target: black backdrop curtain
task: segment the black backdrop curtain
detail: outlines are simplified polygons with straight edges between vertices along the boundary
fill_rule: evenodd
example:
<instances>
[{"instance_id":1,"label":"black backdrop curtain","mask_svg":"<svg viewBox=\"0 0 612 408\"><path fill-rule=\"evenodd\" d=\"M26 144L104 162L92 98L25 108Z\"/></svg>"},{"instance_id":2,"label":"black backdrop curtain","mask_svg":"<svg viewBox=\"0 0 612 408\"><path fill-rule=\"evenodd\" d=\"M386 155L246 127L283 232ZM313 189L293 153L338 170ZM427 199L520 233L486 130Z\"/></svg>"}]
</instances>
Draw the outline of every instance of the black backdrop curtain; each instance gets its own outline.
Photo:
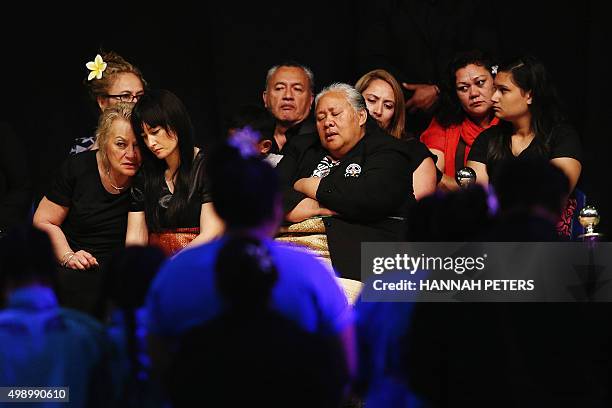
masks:
<instances>
[{"instance_id":1,"label":"black backdrop curtain","mask_svg":"<svg viewBox=\"0 0 612 408\"><path fill-rule=\"evenodd\" d=\"M4 12L0 26L0 76L4 93L1 99L0 119L8 121L27 144L37 198L42 195L54 171L65 158L74 138L90 134L96 122L81 82L87 74L84 64L92 59L100 48L116 51L141 68L151 86L171 89L185 102L193 117L200 143L205 145L219 137L224 128L224 120L233 109L245 103L260 103L266 72L271 65L287 59L297 60L311 67L315 73L317 89L334 81L353 82L360 76L358 59L361 34L368 23L368 3L345 0L294 3L275 0L244 5L233 2L219 2L213 5L186 6L171 2L158 6L115 6L105 9L60 9L21 6L19 11ZM587 202L597 206L602 214L601 230L610 236L612 209L605 195L610 172L605 163L611 144L605 119L609 116L610 80L605 62L610 42L610 26L596 1L544 3L519 0L509 3L489 2L491 23L499 32L499 54L506 55L528 52L540 57L549 68L569 109L571 120L581 134L586 158L580 187L587 193Z\"/></svg>"}]
</instances>

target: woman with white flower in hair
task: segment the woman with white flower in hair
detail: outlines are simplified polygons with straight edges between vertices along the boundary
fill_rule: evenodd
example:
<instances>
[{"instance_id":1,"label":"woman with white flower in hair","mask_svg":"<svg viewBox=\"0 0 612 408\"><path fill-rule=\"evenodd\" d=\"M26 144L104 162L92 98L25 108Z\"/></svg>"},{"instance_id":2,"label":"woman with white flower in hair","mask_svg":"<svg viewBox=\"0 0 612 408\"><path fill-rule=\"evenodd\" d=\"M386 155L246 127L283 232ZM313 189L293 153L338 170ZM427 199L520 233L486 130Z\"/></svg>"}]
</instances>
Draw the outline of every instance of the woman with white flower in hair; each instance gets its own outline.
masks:
<instances>
[{"instance_id":1,"label":"woman with white flower in hair","mask_svg":"<svg viewBox=\"0 0 612 408\"><path fill-rule=\"evenodd\" d=\"M134 108L132 119L132 126L147 149L143 149L143 167L136 180L132 189L132 204L130 209L126 239L126 245L143 245L152 244L160 247L167 255L171 255L188 245L192 246L209 241L221 233L223 229L223 224L215 213L208 188L204 167L204 151L194 145L194 131L191 120L186 108L177 96L166 90L151 90L139 99Z\"/></svg>"},{"instance_id":2,"label":"woman with white flower in hair","mask_svg":"<svg viewBox=\"0 0 612 408\"><path fill-rule=\"evenodd\" d=\"M121 102L135 102L144 94L147 84L140 70L117 53L112 51L98 53L93 60L85 64L88 70L88 75L83 81L93 105L97 115L109 107ZM94 136L81 137L76 139L70 153L74 154L94 148L96 140Z\"/></svg>"}]
</instances>

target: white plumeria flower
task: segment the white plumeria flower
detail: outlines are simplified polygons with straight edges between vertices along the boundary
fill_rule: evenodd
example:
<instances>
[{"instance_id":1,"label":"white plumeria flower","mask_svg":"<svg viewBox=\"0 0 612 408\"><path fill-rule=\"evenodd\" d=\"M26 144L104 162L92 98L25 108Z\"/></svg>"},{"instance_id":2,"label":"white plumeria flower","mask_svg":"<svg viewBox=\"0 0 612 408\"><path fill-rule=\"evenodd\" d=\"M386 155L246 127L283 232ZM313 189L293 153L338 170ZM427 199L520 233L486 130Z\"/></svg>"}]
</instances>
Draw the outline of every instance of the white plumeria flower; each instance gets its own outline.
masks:
<instances>
[{"instance_id":1,"label":"white plumeria flower","mask_svg":"<svg viewBox=\"0 0 612 408\"><path fill-rule=\"evenodd\" d=\"M88 80L92 80L94 77L101 80L103 71L107 68L107 63L103 61L102 57L98 53L94 60L87 63L86 66L91 71L88 76Z\"/></svg>"}]
</instances>

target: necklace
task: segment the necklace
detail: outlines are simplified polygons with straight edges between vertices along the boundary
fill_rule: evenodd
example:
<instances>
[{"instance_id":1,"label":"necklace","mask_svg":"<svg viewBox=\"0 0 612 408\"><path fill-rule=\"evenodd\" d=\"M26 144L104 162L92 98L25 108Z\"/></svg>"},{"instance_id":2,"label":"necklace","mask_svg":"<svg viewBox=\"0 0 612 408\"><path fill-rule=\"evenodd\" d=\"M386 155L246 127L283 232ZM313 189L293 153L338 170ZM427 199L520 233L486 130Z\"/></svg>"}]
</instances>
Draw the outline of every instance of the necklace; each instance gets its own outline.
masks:
<instances>
[{"instance_id":1,"label":"necklace","mask_svg":"<svg viewBox=\"0 0 612 408\"><path fill-rule=\"evenodd\" d=\"M106 170L107 178L108 176L110 186L116 190L119 191L123 190L125 187L126 186L120 187L119 187L113 184L113 181L110 174L110 169L108 169Z\"/></svg>"}]
</instances>

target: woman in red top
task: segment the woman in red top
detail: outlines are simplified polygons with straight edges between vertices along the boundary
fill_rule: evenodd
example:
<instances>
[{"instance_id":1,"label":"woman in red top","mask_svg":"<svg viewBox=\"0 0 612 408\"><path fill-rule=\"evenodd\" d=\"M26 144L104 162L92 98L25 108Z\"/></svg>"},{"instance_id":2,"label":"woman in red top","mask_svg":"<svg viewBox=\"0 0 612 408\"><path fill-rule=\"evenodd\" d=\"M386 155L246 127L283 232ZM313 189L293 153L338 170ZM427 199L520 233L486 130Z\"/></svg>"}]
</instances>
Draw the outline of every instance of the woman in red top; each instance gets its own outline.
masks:
<instances>
[{"instance_id":1,"label":"woman in red top","mask_svg":"<svg viewBox=\"0 0 612 408\"><path fill-rule=\"evenodd\" d=\"M495 91L493 79L496 69L489 58L479 51L470 51L459 55L449 64L447 84L443 85L443 90L439 110L427 129L421 134L421 140L438 158L436 165L443 174L437 188L444 190L455 190L459 188L455 180L455 173L457 169L465 166L469 152L473 142L482 131L498 123L493 111L491 97Z\"/></svg>"}]
</instances>

